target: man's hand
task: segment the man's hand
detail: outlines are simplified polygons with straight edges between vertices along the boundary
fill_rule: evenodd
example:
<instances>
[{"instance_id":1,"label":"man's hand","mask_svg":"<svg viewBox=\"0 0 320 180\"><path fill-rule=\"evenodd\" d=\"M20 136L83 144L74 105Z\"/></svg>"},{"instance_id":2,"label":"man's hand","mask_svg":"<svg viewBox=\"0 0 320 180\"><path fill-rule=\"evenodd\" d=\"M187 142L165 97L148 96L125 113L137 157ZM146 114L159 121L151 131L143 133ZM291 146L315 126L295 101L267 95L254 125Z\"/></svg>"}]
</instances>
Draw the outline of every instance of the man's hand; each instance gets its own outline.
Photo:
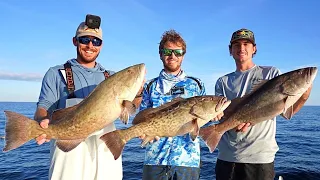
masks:
<instances>
[{"instance_id":1,"label":"man's hand","mask_svg":"<svg viewBox=\"0 0 320 180\"><path fill-rule=\"evenodd\" d=\"M156 142L157 141L161 138L159 136L155 136L155 138L149 141L149 143L153 143L155 139ZM146 135L144 134L138 138L142 139L144 141L146 137Z\"/></svg>"},{"instance_id":2,"label":"man's hand","mask_svg":"<svg viewBox=\"0 0 320 180\"><path fill-rule=\"evenodd\" d=\"M250 123L243 123L239 125L234 129L238 132L243 132L247 131L248 127L252 124Z\"/></svg>"},{"instance_id":3,"label":"man's hand","mask_svg":"<svg viewBox=\"0 0 320 180\"><path fill-rule=\"evenodd\" d=\"M218 114L218 115L210 121L214 122L212 121L217 121L221 119L224 115L223 111L222 113Z\"/></svg>"},{"instance_id":4,"label":"man's hand","mask_svg":"<svg viewBox=\"0 0 320 180\"><path fill-rule=\"evenodd\" d=\"M40 145L44 143L45 142L49 142L50 140L51 139L46 139L46 134L43 134L39 136L34 140L36 140L38 145ZM48 128L49 120L50 119L45 119L40 122L40 126L43 128Z\"/></svg>"}]
</instances>

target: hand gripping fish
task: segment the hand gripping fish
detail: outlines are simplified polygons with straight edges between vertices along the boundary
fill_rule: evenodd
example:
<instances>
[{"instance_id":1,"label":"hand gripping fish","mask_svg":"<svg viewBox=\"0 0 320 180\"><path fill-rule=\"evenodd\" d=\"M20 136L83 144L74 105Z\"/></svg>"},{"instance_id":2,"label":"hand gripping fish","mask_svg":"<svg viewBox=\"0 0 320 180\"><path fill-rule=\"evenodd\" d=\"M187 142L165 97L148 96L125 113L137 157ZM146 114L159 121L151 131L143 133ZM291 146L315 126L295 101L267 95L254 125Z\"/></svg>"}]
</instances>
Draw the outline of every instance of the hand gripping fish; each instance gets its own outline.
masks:
<instances>
[{"instance_id":1,"label":"hand gripping fish","mask_svg":"<svg viewBox=\"0 0 320 180\"><path fill-rule=\"evenodd\" d=\"M67 108L58 110L53 112L49 126L47 129L41 128L38 122L15 112L5 111L5 114L7 118L6 124L5 135L6 144L3 150L5 152L14 149L35 138L42 134L46 134L48 139L57 139L56 144L62 151L67 152L75 148L91 134L96 131L100 130L120 117L124 123L127 123L130 114L135 114L136 108L132 102L139 90L143 84L146 70L144 64L138 64L119 71L103 81L82 101L77 105Z\"/></svg>"},{"instance_id":2,"label":"hand gripping fish","mask_svg":"<svg viewBox=\"0 0 320 180\"><path fill-rule=\"evenodd\" d=\"M258 85L248 94L242 97L231 100L231 104L224 112L223 121L219 124L214 125L200 129L200 136L206 143L209 148L210 152L214 151L222 136L225 132L234 128L243 123L251 123L252 126L263 121L273 118L280 114L287 119L291 119L294 114L293 106L309 89L317 73L317 67L307 67L282 74L272 79L262 82Z\"/></svg>"},{"instance_id":3,"label":"hand gripping fish","mask_svg":"<svg viewBox=\"0 0 320 180\"><path fill-rule=\"evenodd\" d=\"M208 95L206 96L197 96L185 99L179 98L156 108L148 108L138 113L133 120L133 126L126 129L110 132L102 136L101 138L106 144L116 159L120 156L126 143L133 138L138 137L144 134L147 136L142 143L142 147L157 136L162 137L171 137L190 133L193 140L198 136L200 127L207 123L225 110L231 102L226 99L228 98Z\"/></svg>"}]
</instances>

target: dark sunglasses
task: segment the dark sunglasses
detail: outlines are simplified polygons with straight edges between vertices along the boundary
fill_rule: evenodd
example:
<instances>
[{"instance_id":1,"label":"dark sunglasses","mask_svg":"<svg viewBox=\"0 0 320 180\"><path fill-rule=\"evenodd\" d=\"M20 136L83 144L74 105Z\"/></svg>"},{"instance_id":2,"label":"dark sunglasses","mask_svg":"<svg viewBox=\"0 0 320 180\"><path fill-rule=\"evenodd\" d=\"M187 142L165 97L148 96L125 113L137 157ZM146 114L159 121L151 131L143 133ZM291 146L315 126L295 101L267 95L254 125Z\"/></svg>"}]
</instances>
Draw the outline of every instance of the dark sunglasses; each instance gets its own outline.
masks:
<instances>
[{"instance_id":1,"label":"dark sunglasses","mask_svg":"<svg viewBox=\"0 0 320 180\"><path fill-rule=\"evenodd\" d=\"M167 49L165 48L161 50L162 54L165 56L171 56L172 54L173 53L174 53L176 57L180 57L184 55L184 51L181 49Z\"/></svg>"},{"instance_id":2,"label":"dark sunglasses","mask_svg":"<svg viewBox=\"0 0 320 180\"><path fill-rule=\"evenodd\" d=\"M90 43L91 40L93 46L101 46L102 42L102 40L96 37L95 37L91 39L90 37L82 36L83 37L78 37L77 39L79 43L87 45Z\"/></svg>"}]
</instances>

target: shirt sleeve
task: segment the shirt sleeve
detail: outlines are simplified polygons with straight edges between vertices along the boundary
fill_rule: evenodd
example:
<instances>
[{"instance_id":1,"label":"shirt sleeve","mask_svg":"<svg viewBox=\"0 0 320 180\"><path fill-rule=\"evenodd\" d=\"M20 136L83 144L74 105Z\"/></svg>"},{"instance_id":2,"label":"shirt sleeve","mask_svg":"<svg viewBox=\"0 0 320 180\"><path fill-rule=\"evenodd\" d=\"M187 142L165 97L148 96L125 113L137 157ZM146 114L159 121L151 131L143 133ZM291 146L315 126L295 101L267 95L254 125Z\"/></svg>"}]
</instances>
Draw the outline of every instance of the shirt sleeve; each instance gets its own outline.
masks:
<instances>
[{"instance_id":1,"label":"shirt sleeve","mask_svg":"<svg viewBox=\"0 0 320 180\"><path fill-rule=\"evenodd\" d=\"M273 78L279 76L281 73L281 71L277 68L274 67L273 70Z\"/></svg>"},{"instance_id":2,"label":"shirt sleeve","mask_svg":"<svg viewBox=\"0 0 320 180\"><path fill-rule=\"evenodd\" d=\"M222 79L220 78L216 81L215 88L215 96L224 96L223 89Z\"/></svg>"},{"instance_id":3,"label":"shirt sleeve","mask_svg":"<svg viewBox=\"0 0 320 180\"><path fill-rule=\"evenodd\" d=\"M200 90L200 96L205 95L206 95L206 92L204 83L201 81L200 80L200 84L202 88Z\"/></svg>"},{"instance_id":4,"label":"shirt sleeve","mask_svg":"<svg viewBox=\"0 0 320 180\"><path fill-rule=\"evenodd\" d=\"M142 99L140 106L140 111L141 111L147 108L152 107L151 101L150 98L150 94L147 89L148 83L145 83L144 86L143 90Z\"/></svg>"},{"instance_id":5,"label":"shirt sleeve","mask_svg":"<svg viewBox=\"0 0 320 180\"><path fill-rule=\"evenodd\" d=\"M57 109L57 103L59 99L58 96L57 85L58 87L57 76L57 72L55 72L51 67L46 73L42 81L42 84L38 102L37 105L38 108L41 107L45 109L50 112L51 112L56 109Z\"/></svg>"}]
</instances>

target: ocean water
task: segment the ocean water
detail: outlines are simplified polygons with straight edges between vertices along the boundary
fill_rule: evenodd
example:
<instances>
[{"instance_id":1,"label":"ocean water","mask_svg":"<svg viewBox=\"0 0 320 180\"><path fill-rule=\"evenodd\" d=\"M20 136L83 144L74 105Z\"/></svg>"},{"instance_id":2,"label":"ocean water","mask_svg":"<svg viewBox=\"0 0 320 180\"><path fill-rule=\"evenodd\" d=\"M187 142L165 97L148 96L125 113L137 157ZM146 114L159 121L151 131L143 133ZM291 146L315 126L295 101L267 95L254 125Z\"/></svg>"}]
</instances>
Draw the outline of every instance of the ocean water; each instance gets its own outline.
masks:
<instances>
[{"instance_id":1,"label":"ocean water","mask_svg":"<svg viewBox=\"0 0 320 180\"><path fill-rule=\"evenodd\" d=\"M320 158L320 106L305 106L290 120L286 120L280 117L277 120L277 133L276 138L280 149L276 155L275 163L276 179L280 174L286 180L313 180L320 179L320 166L319 162ZM33 141L31 141L16 149L6 153L0 152L0 179L12 179L16 180L23 179L47 179L49 163L49 143L39 146ZM123 152L123 168L124 180L141 179L144 154L144 149L139 146L140 140L135 138L127 144ZM3 137L5 134L4 130L5 120L4 110L14 111L22 114L32 119L36 107L36 103L24 103L0 102L0 148L2 149L4 145L4 141ZM215 179L214 168L217 154L217 150L210 154L208 150L202 143L201 152L202 161L201 174L201 180ZM127 127L117 120L116 126L120 128Z\"/></svg>"}]
</instances>

